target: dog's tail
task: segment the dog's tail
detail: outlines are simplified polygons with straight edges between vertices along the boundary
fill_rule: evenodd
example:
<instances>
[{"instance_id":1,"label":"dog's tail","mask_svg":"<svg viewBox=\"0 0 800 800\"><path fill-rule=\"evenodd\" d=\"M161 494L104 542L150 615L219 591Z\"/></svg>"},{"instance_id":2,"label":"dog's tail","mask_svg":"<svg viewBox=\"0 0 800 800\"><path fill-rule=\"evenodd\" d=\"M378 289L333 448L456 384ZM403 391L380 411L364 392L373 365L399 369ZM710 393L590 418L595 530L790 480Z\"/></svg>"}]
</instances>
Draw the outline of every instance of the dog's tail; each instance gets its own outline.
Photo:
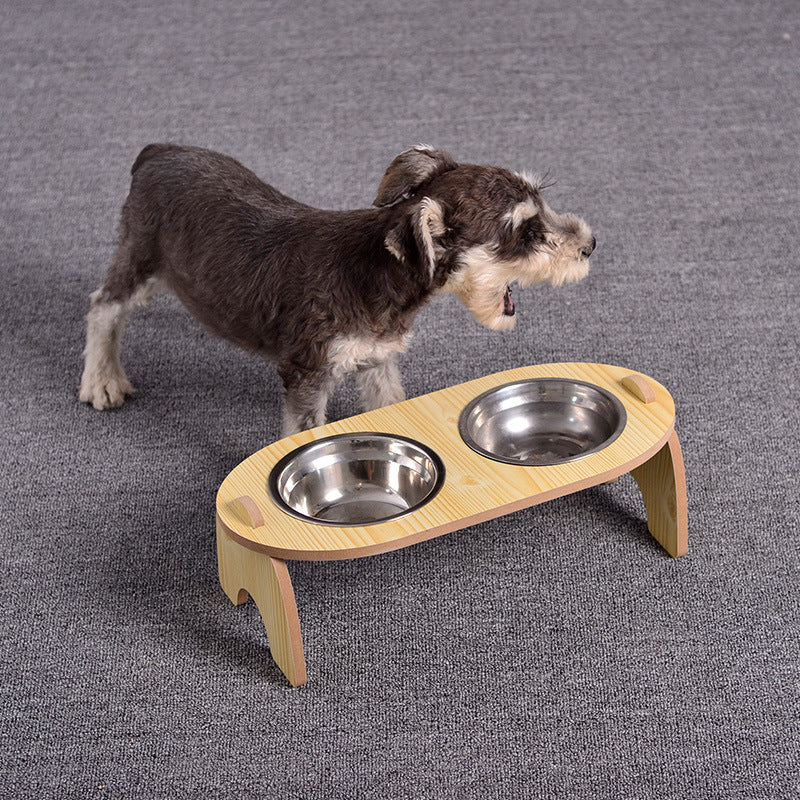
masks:
<instances>
[{"instance_id":1,"label":"dog's tail","mask_svg":"<svg viewBox=\"0 0 800 800\"><path fill-rule=\"evenodd\" d=\"M149 144L144 147L135 160L131 168L131 175L135 174L138 169L147 161L157 155L173 148L175 146L171 144Z\"/></svg>"}]
</instances>

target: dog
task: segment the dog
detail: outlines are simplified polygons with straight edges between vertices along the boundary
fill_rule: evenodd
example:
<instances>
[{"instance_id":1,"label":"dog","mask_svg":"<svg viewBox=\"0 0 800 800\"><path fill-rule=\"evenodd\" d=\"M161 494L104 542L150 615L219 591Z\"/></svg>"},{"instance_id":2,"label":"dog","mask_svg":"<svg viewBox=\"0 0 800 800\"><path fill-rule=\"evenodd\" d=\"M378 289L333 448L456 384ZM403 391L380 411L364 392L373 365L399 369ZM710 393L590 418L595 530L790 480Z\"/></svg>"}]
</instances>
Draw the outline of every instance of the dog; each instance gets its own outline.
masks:
<instances>
[{"instance_id":1,"label":"dog","mask_svg":"<svg viewBox=\"0 0 800 800\"><path fill-rule=\"evenodd\" d=\"M133 162L130 191L121 212L119 242L104 285L91 295L79 399L101 410L120 406L134 390L120 363L121 336L132 311L163 290L170 289L208 330L240 346L274 360L284 387L283 435L324 424L328 396L345 377L353 373L364 411L405 399L397 357L407 349L415 315L436 293L454 292L479 323L496 330L509 330L516 322L511 286L543 282L558 285L584 278L596 243L588 224L573 214L555 214L543 200L541 183L531 176L496 167L457 163L448 153L422 144L400 153L384 173L372 209L322 211L285 196L232 158L209 150L170 144L149 144Z\"/></svg>"}]
</instances>

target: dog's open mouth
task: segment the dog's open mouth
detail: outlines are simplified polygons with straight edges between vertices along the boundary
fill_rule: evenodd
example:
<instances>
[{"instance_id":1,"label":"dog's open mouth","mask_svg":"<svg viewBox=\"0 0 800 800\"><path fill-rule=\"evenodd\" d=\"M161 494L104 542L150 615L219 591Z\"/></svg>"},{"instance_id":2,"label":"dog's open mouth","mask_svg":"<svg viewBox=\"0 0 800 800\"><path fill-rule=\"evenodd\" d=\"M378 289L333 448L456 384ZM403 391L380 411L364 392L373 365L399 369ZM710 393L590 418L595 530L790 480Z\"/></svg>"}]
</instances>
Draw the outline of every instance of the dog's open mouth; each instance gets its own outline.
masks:
<instances>
[{"instance_id":1,"label":"dog's open mouth","mask_svg":"<svg viewBox=\"0 0 800 800\"><path fill-rule=\"evenodd\" d=\"M503 314L506 316L514 316L515 312L515 308L510 284L508 285L505 291L503 301Z\"/></svg>"}]
</instances>

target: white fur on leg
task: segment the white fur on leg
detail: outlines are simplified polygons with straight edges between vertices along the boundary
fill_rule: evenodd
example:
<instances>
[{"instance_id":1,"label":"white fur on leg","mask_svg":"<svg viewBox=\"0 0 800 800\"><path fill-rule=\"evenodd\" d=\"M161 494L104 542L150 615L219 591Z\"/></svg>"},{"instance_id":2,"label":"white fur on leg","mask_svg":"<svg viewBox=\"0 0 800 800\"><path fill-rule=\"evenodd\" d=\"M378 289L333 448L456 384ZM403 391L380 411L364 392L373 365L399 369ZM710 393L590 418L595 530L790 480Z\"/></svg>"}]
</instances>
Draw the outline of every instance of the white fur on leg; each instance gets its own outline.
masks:
<instances>
[{"instance_id":1,"label":"white fur on leg","mask_svg":"<svg viewBox=\"0 0 800 800\"><path fill-rule=\"evenodd\" d=\"M284 402L283 408L281 436L284 437L290 436L301 431L301 428L296 414L290 410Z\"/></svg>"},{"instance_id":2,"label":"white fur on leg","mask_svg":"<svg viewBox=\"0 0 800 800\"><path fill-rule=\"evenodd\" d=\"M134 389L124 372L119 357L121 335L131 311L129 304L97 302L99 291L92 294L92 306L87 316L87 332L86 347L84 351L85 364L81 382L79 398L83 402L90 403L98 410L121 406L126 395L134 393Z\"/></svg>"},{"instance_id":3,"label":"white fur on leg","mask_svg":"<svg viewBox=\"0 0 800 800\"><path fill-rule=\"evenodd\" d=\"M325 424L327 404L329 397L329 391L324 390L313 393L304 399L305 402L299 402L299 398L288 393L284 400L283 411L282 436L284 437Z\"/></svg>"},{"instance_id":4,"label":"white fur on leg","mask_svg":"<svg viewBox=\"0 0 800 800\"><path fill-rule=\"evenodd\" d=\"M121 338L126 324L134 308L148 302L160 288L155 278L147 282L126 302L104 302L100 300L102 289L92 293L90 310L87 315L87 335L84 353L85 364L81 380L79 398L81 402L90 403L98 410L122 406L126 396L134 394L135 390L126 375L120 361Z\"/></svg>"},{"instance_id":5,"label":"white fur on leg","mask_svg":"<svg viewBox=\"0 0 800 800\"><path fill-rule=\"evenodd\" d=\"M286 436L325 424L328 400L336 382L330 373L323 370L295 377L284 390L282 435Z\"/></svg>"},{"instance_id":6,"label":"white fur on leg","mask_svg":"<svg viewBox=\"0 0 800 800\"><path fill-rule=\"evenodd\" d=\"M406 396L403 387L399 367L396 358L391 358L375 366L360 369L356 375L355 380L359 395L361 407L364 411L368 411L386 406L404 400Z\"/></svg>"}]
</instances>

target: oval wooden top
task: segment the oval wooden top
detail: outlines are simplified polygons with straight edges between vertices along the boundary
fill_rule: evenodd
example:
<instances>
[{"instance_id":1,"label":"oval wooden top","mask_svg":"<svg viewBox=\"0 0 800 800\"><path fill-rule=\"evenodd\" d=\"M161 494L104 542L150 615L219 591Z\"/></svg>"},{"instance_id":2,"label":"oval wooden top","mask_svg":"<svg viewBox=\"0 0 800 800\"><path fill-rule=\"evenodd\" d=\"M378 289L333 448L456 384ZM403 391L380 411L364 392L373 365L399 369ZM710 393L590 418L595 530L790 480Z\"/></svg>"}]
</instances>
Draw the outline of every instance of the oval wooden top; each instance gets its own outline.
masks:
<instances>
[{"instance_id":1,"label":"oval wooden top","mask_svg":"<svg viewBox=\"0 0 800 800\"><path fill-rule=\"evenodd\" d=\"M621 367L587 363L556 363L508 370L335 422L282 439L246 458L225 478L217 494L217 520L225 531L244 546L283 559L328 560L360 557L397 549L614 479L645 462L661 448L673 430L675 414L674 400L663 386L651 378ZM441 491L426 506L393 521L354 527L337 527L306 522L284 513L272 502L267 487L270 470L279 459L298 446L330 435L367 431L399 434L419 441L434 449L445 463L446 479ZM605 449L581 459L556 466L516 466L489 460L470 449L460 438L457 421L464 406L478 394L506 382L541 377L569 378L593 383L614 393L625 406L628 421L622 434ZM643 382L651 388L655 399L645 402L624 386ZM633 375L636 381L622 381Z\"/></svg>"}]
</instances>

